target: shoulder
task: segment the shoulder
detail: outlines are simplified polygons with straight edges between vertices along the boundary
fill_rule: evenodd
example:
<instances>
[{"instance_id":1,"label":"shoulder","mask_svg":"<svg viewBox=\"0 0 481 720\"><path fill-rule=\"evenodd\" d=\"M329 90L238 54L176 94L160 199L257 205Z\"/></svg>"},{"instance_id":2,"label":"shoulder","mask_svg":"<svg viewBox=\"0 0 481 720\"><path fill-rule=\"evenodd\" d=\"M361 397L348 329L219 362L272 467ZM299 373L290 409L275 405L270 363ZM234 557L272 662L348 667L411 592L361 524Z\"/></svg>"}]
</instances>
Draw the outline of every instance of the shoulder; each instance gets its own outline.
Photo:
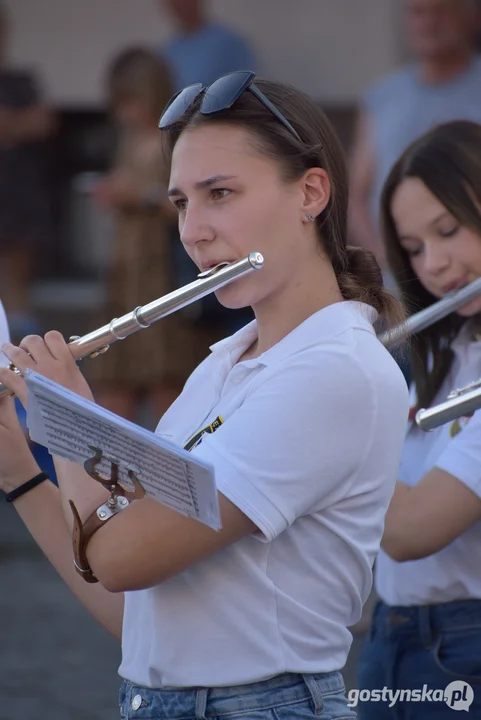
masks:
<instances>
[{"instance_id":1,"label":"shoulder","mask_svg":"<svg viewBox=\"0 0 481 720\"><path fill-rule=\"evenodd\" d=\"M340 402L351 405L357 400L362 401L371 406L384 397L387 402L392 397L401 402L403 408L408 405L408 392L404 378L398 365L376 336L372 323L373 309L361 303L339 303L317 313L296 329L272 354L273 359L264 378L282 376L282 384L304 386L303 392L317 398L338 396Z\"/></svg>"}]
</instances>

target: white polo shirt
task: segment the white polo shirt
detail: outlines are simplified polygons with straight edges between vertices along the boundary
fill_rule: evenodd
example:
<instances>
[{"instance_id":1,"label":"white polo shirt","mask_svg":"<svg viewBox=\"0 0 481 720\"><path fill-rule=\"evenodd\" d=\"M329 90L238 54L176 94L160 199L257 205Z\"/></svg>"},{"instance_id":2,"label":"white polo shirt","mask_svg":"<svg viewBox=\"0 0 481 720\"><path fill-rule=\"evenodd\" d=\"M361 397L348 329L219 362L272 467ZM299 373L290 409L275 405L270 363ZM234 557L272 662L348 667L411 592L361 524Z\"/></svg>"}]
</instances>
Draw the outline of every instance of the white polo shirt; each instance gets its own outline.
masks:
<instances>
[{"instance_id":1,"label":"white polo shirt","mask_svg":"<svg viewBox=\"0 0 481 720\"><path fill-rule=\"evenodd\" d=\"M375 583L377 593L388 605L414 605L447 602L455 600L474 598L481 599L481 522L477 522L468 530L442 550L426 558L403 563L395 562L381 550L376 562ZM465 418L445 424L430 432L424 432L414 424L409 424L399 472L399 479L412 487L431 469L436 466L451 473L481 498L481 411L477 411L471 419ZM455 355L452 369L432 404L437 404L445 400L451 391L481 377L481 342L472 342L468 323L451 345Z\"/></svg>"},{"instance_id":2,"label":"white polo shirt","mask_svg":"<svg viewBox=\"0 0 481 720\"><path fill-rule=\"evenodd\" d=\"M10 341L10 335L8 323L4 307L0 300L0 344L4 342ZM4 354L0 351L0 365L2 366L9 365L9 361Z\"/></svg>"},{"instance_id":3,"label":"white polo shirt","mask_svg":"<svg viewBox=\"0 0 481 720\"><path fill-rule=\"evenodd\" d=\"M236 361L257 337L255 321L212 348L212 353L194 372L181 395L158 424L158 432L214 464L218 489L256 523L258 531L154 588L126 593L121 676L143 686L226 686L259 681L284 672L323 672L343 668L353 639L347 627L357 622L372 585L372 565L379 548L385 514L394 489L409 405L408 389L396 363L375 336L372 324L376 314L370 306L355 302L341 302L318 311L260 357L242 362ZM197 431L207 430L196 442Z\"/></svg>"}]
</instances>

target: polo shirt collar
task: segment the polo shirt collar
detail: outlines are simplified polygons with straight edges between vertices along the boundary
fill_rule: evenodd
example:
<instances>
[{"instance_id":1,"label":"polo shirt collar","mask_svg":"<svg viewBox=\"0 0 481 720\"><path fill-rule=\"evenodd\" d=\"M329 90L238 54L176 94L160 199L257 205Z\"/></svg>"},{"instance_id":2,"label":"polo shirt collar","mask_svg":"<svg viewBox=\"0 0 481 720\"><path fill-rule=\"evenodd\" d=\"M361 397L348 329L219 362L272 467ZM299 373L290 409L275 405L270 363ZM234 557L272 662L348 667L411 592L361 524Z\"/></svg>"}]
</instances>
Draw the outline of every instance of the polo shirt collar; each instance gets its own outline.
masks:
<instances>
[{"instance_id":1,"label":"polo shirt collar","mask_svg":"<svg viewBox=\"0 0 481 720\"><path fill-rule=\"evenodd\" d=\"M314 313L273 346L256 358L244 361L247 366L255 367L259 365L268 366L278 362L292 354L293 350L298 351L331 339L348 328L359 328L375 334L373 324L378 317L378 313L372 306L356 301L342 301L327 306ZM253 320L234 334L212 345L210 349L213 354L229 354L233 363L237 362L239 357L247 350L258 337L257 321Z\"/></svg>"}]
</instances>

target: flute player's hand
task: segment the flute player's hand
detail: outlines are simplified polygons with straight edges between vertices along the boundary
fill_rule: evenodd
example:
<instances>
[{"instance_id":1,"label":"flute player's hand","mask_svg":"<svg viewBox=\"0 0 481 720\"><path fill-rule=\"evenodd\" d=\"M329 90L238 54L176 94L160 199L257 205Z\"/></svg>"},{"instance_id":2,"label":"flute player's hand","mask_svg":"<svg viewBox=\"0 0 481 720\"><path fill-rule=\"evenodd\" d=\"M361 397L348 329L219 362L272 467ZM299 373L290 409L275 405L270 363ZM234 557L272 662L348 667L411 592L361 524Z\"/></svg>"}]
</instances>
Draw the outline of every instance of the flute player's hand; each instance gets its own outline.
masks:
<instances>
[{"instance_id":1,"label":"flute player's hand","mask_svg":"<svg viewBox=\"0 0 481 720\"><path fill-rule=\"evenodd\" d=\"M30 449L23 429L20 424L15 407L14 399L10 396L0 397L0 490L8 493L37 475L41 471Z\"/></svg>"},{"instance_id":2,"label":"flute player's hand","mask_svg":"<svg viewBox=\"0 0 481 720\"><path fill-rule=\"evenodd\" d=\"M69 389L87 399L93 400L93 396L89 386L77 365L62 335L56 331L50 331L43 338L36 335L30 335L24 338L18 347L7 342L2 345L2 350L5 355L22 373L29 368ZM0 382L6 385L20 400L26 409L28 391L24 378L7 368L3 367L0 370Z\"/></svg>"}]
</instances>

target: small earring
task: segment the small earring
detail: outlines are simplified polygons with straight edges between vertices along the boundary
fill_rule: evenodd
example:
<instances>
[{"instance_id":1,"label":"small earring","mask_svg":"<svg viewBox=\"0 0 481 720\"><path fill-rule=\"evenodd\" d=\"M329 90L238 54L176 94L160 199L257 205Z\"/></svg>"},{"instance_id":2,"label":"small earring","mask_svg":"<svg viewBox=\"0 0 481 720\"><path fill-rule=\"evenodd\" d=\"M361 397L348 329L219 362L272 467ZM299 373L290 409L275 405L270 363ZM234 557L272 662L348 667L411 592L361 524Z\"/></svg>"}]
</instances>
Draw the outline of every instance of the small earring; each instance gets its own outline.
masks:
<instances>
[{"instance_id":1,"label":"small earring","mask_svg":"<svg viewBox=\"0 0 481 720\"><path fill-rule=\"evenodd\" d=\"M306 213L305 216L308 220L308 221L312 222L316 220L315 216L311 215L313 214Z\"/></svg>"}]
</instances>

